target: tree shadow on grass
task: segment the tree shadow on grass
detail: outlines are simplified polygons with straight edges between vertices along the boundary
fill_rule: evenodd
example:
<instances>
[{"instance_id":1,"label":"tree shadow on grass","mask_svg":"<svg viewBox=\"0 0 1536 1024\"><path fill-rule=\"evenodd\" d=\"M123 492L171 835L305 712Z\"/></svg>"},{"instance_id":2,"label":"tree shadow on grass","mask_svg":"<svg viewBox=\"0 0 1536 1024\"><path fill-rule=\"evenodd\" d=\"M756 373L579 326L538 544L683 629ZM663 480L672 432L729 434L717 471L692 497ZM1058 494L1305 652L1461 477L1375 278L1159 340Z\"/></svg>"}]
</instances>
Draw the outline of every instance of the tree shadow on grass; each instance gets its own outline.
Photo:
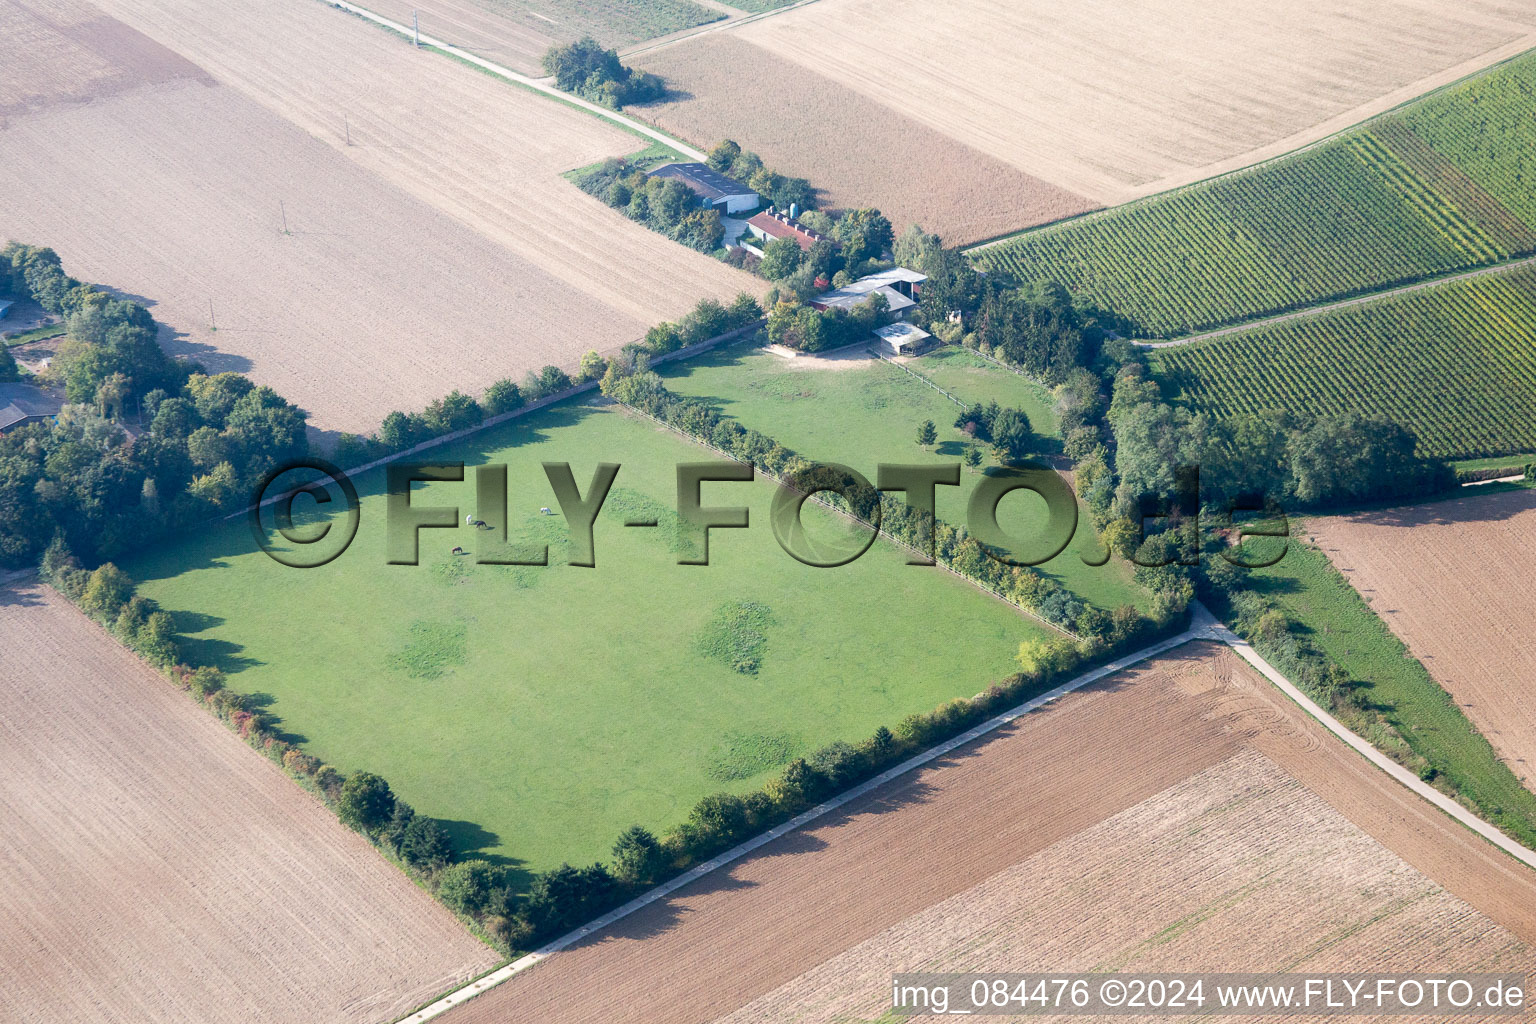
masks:
<instances>
[{"instance_id":1,"label":"tree shadow on grass","mask_svg":"<svg viewBox=\"0 0 1536 1024\"><path fill-rule=\"evenodd\" d=\"M507 869L509 882L518 890L525 890L531 878L531 873L522 859L491 851L501 844L501 837L477 823L455 819L437 819L448 833L454 850L455 862L473 859L480 859Z\"/></svg>"},{"instance_id":2,"label":"tree shadow on grass","mask_svg":"<svg viewBox=\"0 0 1536 1024\"><path fill-rule=\"evenodd\" d=\"M290 732L282 728L283 719L269 710L276 704L276 696L263 691L245 694L247 709L260 714L266 727L279 739L294 745L300 745L308 742L308 737L302 734Z\"/></svg>"},{"instance_id":3,"label":"tree shadow on grass","mask_svg":"<svg viewBox=\"0 0 1536 1024\"><path fill-rule=\"evenodd\" d=\"M210 666L218 669L226 676L233 676L246 669L259 666L265 663L240 653L246 649L240 644L216 637L190 636L182 635L178 642L182 662L189 665ZM182 613L173 611L173 616L179 623Z\"/></svg>"}]
</instances>

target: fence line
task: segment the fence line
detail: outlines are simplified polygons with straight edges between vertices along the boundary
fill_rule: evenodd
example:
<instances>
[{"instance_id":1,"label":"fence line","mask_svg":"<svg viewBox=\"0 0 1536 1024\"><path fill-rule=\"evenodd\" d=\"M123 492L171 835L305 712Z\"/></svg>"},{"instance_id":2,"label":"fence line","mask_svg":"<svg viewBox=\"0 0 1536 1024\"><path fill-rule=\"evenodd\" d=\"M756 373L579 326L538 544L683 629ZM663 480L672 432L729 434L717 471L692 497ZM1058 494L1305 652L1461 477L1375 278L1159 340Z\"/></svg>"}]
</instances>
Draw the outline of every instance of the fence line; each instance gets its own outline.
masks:
<instances>
[{"instance_id":1,"label":"fence line","mask_svg":"<svg viewBox=\"0 0 1536 1024\"><path fill-rule=\"evenodd\" d=\"M1032 374L995 357L981 352L977 349L967 349L976 355L1006 370L1024 378L1043 388L1050 389L1051 385L1044 380Z\"/></svg>"},{"instance_id":2,"label":"fence line","mask_svg":"<svg viewBox=\"0 0 1536 1024\"><path fill-rule=\"evenodd\" d=\"M965 411L972 407L957 396L949 392L924 375L889 357L879 351L878 347L871 347L869 351L881 360L902 370L942 394Z\"/></svg>"}]
</instances>

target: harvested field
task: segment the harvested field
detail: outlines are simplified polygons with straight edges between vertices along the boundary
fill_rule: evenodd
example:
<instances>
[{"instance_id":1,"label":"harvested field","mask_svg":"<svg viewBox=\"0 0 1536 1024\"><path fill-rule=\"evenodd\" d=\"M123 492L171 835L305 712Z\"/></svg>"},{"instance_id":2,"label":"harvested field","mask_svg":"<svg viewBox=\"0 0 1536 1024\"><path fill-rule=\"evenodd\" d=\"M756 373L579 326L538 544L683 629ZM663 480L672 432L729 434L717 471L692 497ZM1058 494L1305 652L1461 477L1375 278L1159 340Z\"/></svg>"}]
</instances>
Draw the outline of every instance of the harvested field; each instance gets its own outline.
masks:
<instances>
[{"instance_id":1,"label":"harvested field","mask_svg":"<svg viewBox=\"0 0 1536 1024\"><path fill-rule=\"evenodd\" d=\"M363 6L402 24L411 24L413 14L419 12L421 31L529 75L543 75L541 57L551 46L572 42L586 35L594 36L603 46L619 48L725 18L727 13L718 4L702 4L689 0L646 0L645 4L624 0L449 0L373 0Z\"/></svg>"},{"instance_id":2,"label":"harvested field","mask_svg":"<svg viewBox=\"0 0 1536 1024\"><path fill-rule=\"evenodd\" d=\"M1536 615L1536 600L1529 583L1536 575L1536 551L1530 542L1536 527L1536 491L1518 490L1390 510L1309 520L1307 530L1336 566L1450 695L1527 788L1536 789L1536 704L1530 682L1536 674L1536 645L1529 628Z\"/></svg>"},{"instance_id":3,"label":"harvested field","mask_svg":"<svg viewBox=\"0 0 1536 1024\"><path fill-rule=\"evenodd\" d=\"M778 841L601 932L465 1006L451 1021L755 1021L872 1019L884 1011L891 970L1182 969L1308 970L1471 968L1529 971L1536 963L1536 877L1446 818L1337 742L1223 647L1195 643L1067 697Z\"/></svg>"},{"instance_id":4,"label":"harvested field","mask_svg":"<svg viewBox=\"0 0 1536 1024\"><path fill-rule=\"evenodd\" d=\"M941 4L912 0L824 0L726 31L770 53L861 93L887 111L899 113L1038 178L1106 205L1176 186L1287 151L1536 44L1536 10L1504 0L1475 0L1450 6L1434 0L1315 0L1279 5L1250 0L1214 8L1200 0L1168 0L1136 4L1085 4L1064 0L970 0ZM745 125L756 109L741 107L738 120ZM738 73L752 79L756 68L747 64Z\"/></svg>"},{"instance_id":5,"label":"harvested field","mask_svg":"<svg viewBox=\"0 0 1536 1024\"><path fill-rule=\"evenodd\" d=\"M1071 216L1096 207L1099 203L1024 173L1004 161L949 137L943 130L907 116L831 78L812 73L785 58L752 45L733 32L712 32L638 57L636 65L662 75L684 98L629 110L706 150L724 138L733 138L759 153L775 171L807 178L823 189L822 203L834 207L879 206L899 232L914 221L953 244L973 242L1021 227ZM773 82L775 102L766 108L760 105L764 80Z\"/></svg>"},{"instance_id":6,"label":"harvested field","mask_svg":"<svg viewBox=\"0 0 1536 1024\"><path fill-rule=\"evenodd\" d=\"M1198 963L1207 971L1380 971L1384 952L1396 949L1395 970L1438 971L1448 949L1463 970L1526 970L1536 957L1521 941L1402 861L1260 753L1246 750L891 927L719 1020L723 1024L875 1019L889 1007L889 977L920 964L925 973L1039 968L1063 964L1124 972L1176 972Z\"/></svg>"},{"instance_id":7,"label":"harvested field","mask_svg":"<svg viewBox=\"0 0 1536 1024\"><path fill-rule=\"evenodd\" d=\"M494 964L497 957L325 808L52 591L32 586L0 591L0 818L6 822L1 854L0 1019L40 1024L132 1020L205 1023L309 1020L371 1022L390 1019Z\"/></svg>"},{"instance_id":8,"label":"harvested field","mask_svg":"<svg viewBox=\"0 0 1536 1024\"><path fill-rule=\"evenodd\" d=\"M608 350L635 339L657 320L677 317L699 298L758 290L759 281L630 222L561 178L562 171L636 149L636 138L594 118L411 46L336 10L303 0L211 6L178 0L117 0L111 11L135 24L110 23L129 54L172 50L219 84L179 81L108 90L95 100L9 118L0 141L0 221L7 235L56 248L74 275L145 298L165 327L168 348L199 357L211 370L244 370L308 409L319 429L366 431L392 409L415 409L455 387L471 391L546 363L572 365L586 349ZM0 0L3 16L39 10L46 0ZM67 68L52 65L51 95L71 96ZM0 66L12 55L16 40L0 40ZM79 20L90 7L60 0Z\"/></svg>"},{"instance_id":9,"label":"harvested field","mask_svg":"<svg viewBox=\"0 0 1536 1024\"><path fill-rule=\"evenodd\" d=\"M211 84L205 73L182 57L123 27L87 5L67 2L5 7L6 37L2 43L5 58L0 61L0 130L15 116L42 111L60 104L86 102L142 86L189 79Z\"/></svg>"}]
</instances>

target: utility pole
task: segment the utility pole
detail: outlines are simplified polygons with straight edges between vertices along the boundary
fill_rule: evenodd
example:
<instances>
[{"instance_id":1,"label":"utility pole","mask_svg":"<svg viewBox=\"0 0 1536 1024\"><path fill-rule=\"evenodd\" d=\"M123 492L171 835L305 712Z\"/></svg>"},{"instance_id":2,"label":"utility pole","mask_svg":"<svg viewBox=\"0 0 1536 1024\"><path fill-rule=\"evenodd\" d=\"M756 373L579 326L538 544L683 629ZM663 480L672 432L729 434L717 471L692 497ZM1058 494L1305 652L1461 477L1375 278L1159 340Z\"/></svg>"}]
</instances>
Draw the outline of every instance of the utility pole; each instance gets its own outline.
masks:
<instances>
[{"instance_id":1,"label":"utility pole","mask_svg":"<svg viewBox=\"0 0 1536 1024\"><path fill-rule=\"evenodd\" d=\"M210 327L212 331L216 331L217 329L213 302L210 297L209 303L210 311Z\"/></svg>"},{"instance_id":2,"label":"utility pole","mask_svg":"<svg viewBox=\"0 0 1536 1024\"><path fill-rule=\"evenodd\" d=\"M418 48L420 47L419 22L419 12L413 12L414 45Z\"/></svg>"},{"instance_id":3,"label":"utility pole","mask_svg":"<svg viewBox=\"0 0 1536 1024\"><path fill-rule=\"evenodd\" d=\"M350 133L349 118L344 113L344 124L346 132L346 145L350 147L352 144L350 138Z\"/></svg>"},{"instance_id":4,"label":"utility pole","mask_svg":"<svg viewBox=\"0 0 1536 1024\"><path fill-rule=\"evenodd\" d=\"M285 206L282 200L280 200L280 211L282 216L283 232L286 235L290 234L286 221L286 215Z\"/></svg>"}]
</instances>

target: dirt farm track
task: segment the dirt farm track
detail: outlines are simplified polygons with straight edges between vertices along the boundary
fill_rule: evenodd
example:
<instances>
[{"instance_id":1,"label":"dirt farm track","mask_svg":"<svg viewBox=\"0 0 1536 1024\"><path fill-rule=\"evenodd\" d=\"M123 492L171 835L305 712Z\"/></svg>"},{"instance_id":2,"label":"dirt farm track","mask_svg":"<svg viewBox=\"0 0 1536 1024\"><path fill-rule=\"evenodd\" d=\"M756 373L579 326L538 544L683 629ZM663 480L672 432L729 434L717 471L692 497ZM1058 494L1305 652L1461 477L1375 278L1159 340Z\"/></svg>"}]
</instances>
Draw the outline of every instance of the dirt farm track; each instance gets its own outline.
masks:
<instances>
[{"instance_id":1,"label":"dirt farm track","mask_svg":"<svg viewBox=\"0 0 1536 1024\"><path fill-rule=\"evenodd\" d=\"M373 1023L396 1016L494 964L497 956L322 805L51 590L29 585L0 593L0 818L5 834L0 864L0 1021L39 1024L126 1020L202 1024L311 1021Z\"/></svg>"},{"instance_id":2,"label":"dirt farm track","mask_svg":"<svg viewBox=\"0 0 1536 1024\"><path fill-rule=\"evenodd\" d=\"M391 409L415 410L455 388L473 392L547 363L571 367L587 349L609 350L636 339L653 323L681 315L700 297L762 291L757 280L627 220L560 177L564 171L642 148L647 143L605 122L433 54L314 0L207 4L186 0L0 0L0 85L0 236L54 247L71 274L142 299L167 329L164 344L217 370L245 371L308 410L319 430L368 431Z\"/></svg>"},{"instance_id":3,"label":"dirt farm track","mask_svg":"<svg viewBox=\"0 0 1536 1024\"><path fill-rule=\"evenodd\" d=\"M448 1024L500 1024L510 1020L764 1024L875 1020L888 1009L892 971L1052 970L1532 970L1536 965L1536 876L1416 798L1335 740L1223 647L1196 642L1067 697L630 916L447 1015Z\"/></svg>"}]
</instances>

